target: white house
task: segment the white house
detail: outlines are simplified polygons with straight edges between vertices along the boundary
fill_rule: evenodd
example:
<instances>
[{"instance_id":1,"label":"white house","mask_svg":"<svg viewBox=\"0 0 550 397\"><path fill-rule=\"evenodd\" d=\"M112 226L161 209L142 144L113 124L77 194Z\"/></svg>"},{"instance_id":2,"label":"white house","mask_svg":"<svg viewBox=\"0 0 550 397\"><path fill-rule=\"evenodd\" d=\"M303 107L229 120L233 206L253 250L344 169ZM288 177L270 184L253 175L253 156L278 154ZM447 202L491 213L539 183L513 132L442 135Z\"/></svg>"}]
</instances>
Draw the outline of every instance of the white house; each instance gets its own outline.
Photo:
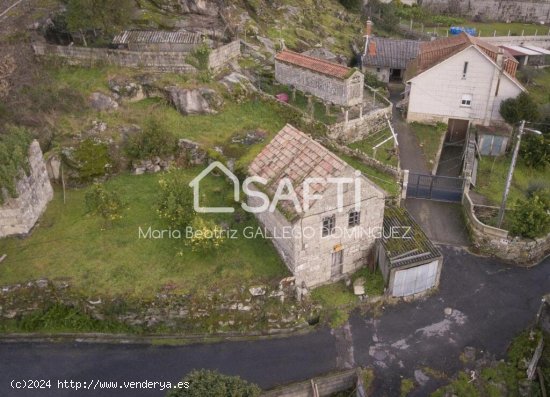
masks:
<instances>
[{"instance_id":1,"label":"white house","mask_svg":"<svg viewBox=\"0 0 550 397\"><path fill-rule=\"evenodd\" d=\"M367 263L374 265L374 245L383 225L385 194L383 190L312 138L290 125L286 125L252 162L249 168L249 175L264 178L267 184L257 187L257 191L273 197L281 185L281 181L290 181L295 190L302 211L296 211L296 205L288 201L280 201L274 211L265 210L255 215L271 239L282 258L299 283L311 287L342 278L346 274L356 270ZM318 196L307 209L305 203L307 195L304 183L309 177L324 180L311 183L311 191ZM355 183L342 185L328 182L332 178L347 178ZM252 207L260 207L260 202L258 197L249 194L247 202Z\"/></svg>"},{"instance_id":2,"label":"white house","mask_svg":"<svg viewBox=\"0 0 550 397\"><path fill-rule=\"evenodd\" d=\"M515 79L518 63L508 51L461 32L460 35L428 42L421 43L418 57L410 63L407 72L408 79L407 83L408 103L407 121L431 122L441 122L466 126L470 123L485 125L502 122L499 110L501 102L508 98L515 97L526 89Z\"/></svg>"}]
</instances>

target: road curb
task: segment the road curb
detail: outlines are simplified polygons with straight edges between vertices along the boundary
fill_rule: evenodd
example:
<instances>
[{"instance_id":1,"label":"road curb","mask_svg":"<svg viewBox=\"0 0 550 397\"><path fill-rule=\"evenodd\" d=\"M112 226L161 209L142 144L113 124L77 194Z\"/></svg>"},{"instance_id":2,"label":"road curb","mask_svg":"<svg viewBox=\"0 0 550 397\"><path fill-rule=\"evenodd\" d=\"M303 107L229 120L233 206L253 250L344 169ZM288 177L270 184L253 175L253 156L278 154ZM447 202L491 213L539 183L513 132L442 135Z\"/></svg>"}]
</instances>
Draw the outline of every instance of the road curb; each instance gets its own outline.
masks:
<instances>
[{"instance_id":1,"label":"road curb","mask_svg":"<svg viewBox=\"0 0 550 397\"><path fill-rule=\"evenodd\" d=\"M120 334L92 333L22 333L4 334L0 335L0 344L21 343L65 343L69 342L87 344L130 344L153 345L180 345L214 343L229 341L240 341L255 340L278 339L295 336L305 335L318 329L318 326L305 326L289 329L282 329L272 330L268 332L257 332L245 334L234 333L220 334L186 335L182 334L144 335Z\"/></svg>"}]
</instances>

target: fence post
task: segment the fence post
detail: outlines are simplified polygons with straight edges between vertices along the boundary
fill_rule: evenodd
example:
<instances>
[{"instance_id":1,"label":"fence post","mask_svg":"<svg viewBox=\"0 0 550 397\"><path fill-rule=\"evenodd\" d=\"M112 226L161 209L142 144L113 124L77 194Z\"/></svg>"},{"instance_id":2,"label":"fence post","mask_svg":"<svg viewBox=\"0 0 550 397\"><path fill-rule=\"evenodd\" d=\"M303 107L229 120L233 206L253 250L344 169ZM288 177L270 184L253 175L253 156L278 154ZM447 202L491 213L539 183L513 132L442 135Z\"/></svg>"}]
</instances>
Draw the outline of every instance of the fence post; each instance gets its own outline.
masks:
<instances>
[{"instance_id":1,"label":"fence post","mask_svg":"<svg viewBox=\"0 0 550 397\"><path fill-rule=\"evenodd\" d=\"M407 195L407 190L409 178L409 170L403 170L403 181L402 186L401 199L406 199Z\"/></svg>"}]
</instances>

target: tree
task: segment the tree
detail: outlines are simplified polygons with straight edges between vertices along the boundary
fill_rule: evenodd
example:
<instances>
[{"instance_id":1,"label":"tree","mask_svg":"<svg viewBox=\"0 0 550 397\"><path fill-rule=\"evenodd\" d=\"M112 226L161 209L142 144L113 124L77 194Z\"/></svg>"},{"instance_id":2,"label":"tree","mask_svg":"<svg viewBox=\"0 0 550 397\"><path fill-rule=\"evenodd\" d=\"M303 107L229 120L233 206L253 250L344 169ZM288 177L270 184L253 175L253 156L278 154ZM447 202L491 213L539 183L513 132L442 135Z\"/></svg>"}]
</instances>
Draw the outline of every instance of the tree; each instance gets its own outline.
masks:
<instances>
[{"instance_id":1,"label":"tree","mask_svg":"<svg viewBox=\"0 0 550 397\"><path fill-rule=\"evenodd\" d=\"M540 135L535 135L529 134L524 137L520 149L520 157L527 166L533 168L542 168L549 164L550 164L550 139Z\"/></svg>"},{"instance_id":2,"label":"tree","mask_svg":"<svg viewBox=\"0 0 550 397\"><path fill-rule=\"evenodd\" d=\"M124 205L117 192L107 190L103 184L97 183L96 182L86 194L85 197L86 208L90 214L100 216L107 223L117 220L122 219L122 212L124 208Z\"/></svg>"},{"instance_id":3,"label":"tree","mask_svg":"<svg viewBox=\"0 0 550 397\"><path fill-rule=\"evenodd\" d=\"M85 36L85 32L92 30L96 36L98 31L105 35L110 35L125 27L129 22L133 11L134 5L133 0L119 0L115 1L109 0L67 0L66 20L69 31L74 32L80 32L86 45Z\"/></svg>"},{"instance_id":4,"label":"tree","mask_svg":"<svg viewBox=\"0 0 550 397\"><path fill-rule=\"evenodd\" d=\"M159 179L160 194L157 211L160 217L168 222L173 228L183 229L190 225L196 215L193 206L193 192L184 176L176 170L170 170Z\"/></svg>"},{"instance_id":5,"label":"tree","mask_svg":"<svg viewBox=\"0 0 550 397\"><path fill-rule=\"evenodd\" d=\"M167 393L167 397L202 397L206 396L211 397L256 397L260 396L261 390L257 385L248 382L237 376L229 376L221 374L216 371L202 370L197 370L188 374L183 380L183 384L189 387L171 390Z\"/></svg>"},{"instance_id":6,"label":"tree","mask_svg":"<svg viewBox=\"0 0 550 397\"><path fill-rule=\"evenodd\" d=\"M543 202L543 199L536 193L526 200L518 200L516 204L515 209L510 216L510 226L509 230L513 235L531 238L535 238L543 236L550 232L550 215L548 211L548 203Z\"/></svg>"},{"instance_id":7,"label":"tree","mask_svg":"<svg viewBox=\"0 0 550 397\"><path fill-rule=\"evenodd\" d=\"M537 121L540 115L537 104L529 94L523 92L515 98L510 98L503 101L500 106L500 114L508 124L514 125L518 123L522 120L531 121Z\"/></svg>"}]
</instances>

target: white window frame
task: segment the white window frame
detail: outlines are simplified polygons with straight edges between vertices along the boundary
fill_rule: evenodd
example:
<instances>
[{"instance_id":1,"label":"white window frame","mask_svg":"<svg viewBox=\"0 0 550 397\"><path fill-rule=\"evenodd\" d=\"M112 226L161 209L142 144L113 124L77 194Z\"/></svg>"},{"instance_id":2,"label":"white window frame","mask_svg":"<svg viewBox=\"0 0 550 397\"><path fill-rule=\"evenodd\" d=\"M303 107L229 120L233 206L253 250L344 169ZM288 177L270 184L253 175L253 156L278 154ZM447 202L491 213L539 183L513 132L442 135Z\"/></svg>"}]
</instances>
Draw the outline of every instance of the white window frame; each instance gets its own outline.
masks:
<instances>
[{"instance_id":1,"label":"white window frame","mask_svg":"<svg viewBox=\"0 0 550 397\"><path fill-rule=\"evenodd\" d=\"M470 108L472 104L473 99L473 95L471 94L463 94L461 98L461 107L466 107Z\"/></svg>"}]
</instances>

